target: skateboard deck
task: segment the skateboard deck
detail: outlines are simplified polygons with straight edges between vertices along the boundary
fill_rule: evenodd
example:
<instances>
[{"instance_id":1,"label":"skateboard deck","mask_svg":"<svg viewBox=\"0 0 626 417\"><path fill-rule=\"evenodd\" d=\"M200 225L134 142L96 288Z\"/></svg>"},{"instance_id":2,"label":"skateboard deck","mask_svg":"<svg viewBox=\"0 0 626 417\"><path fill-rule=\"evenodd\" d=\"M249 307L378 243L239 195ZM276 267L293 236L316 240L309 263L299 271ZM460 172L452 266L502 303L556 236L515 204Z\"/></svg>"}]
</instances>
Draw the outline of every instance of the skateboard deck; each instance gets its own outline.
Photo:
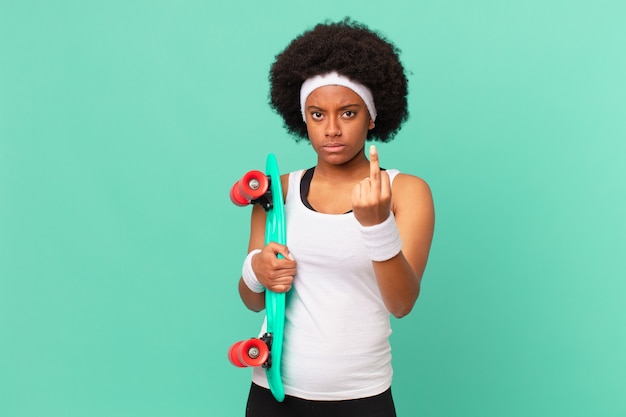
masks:
<instances>
[{"instance_id":1,"label":"skateboard deck","mask_svg":"<svg viewBox=\"0 0 626 417\"><path fill-rule=\"evenodd\" d=\"M285 396L281 375L281 363L283 347L286 293L276 293L266 289L265 293L266 313L266 332L260 337L238 342L232 345L228 353L229 360L238 367L253 366L261 366L265 369L271 392L277 401L282 402ZM275 156L270 153L267 157L265 174L258 171L250 171L231 188L231 200L237 205L260 204L266 211L265 243L274 242L286 245L286 231L282 187L280 179L280 173Z\"/></svg>"}]
</instances>

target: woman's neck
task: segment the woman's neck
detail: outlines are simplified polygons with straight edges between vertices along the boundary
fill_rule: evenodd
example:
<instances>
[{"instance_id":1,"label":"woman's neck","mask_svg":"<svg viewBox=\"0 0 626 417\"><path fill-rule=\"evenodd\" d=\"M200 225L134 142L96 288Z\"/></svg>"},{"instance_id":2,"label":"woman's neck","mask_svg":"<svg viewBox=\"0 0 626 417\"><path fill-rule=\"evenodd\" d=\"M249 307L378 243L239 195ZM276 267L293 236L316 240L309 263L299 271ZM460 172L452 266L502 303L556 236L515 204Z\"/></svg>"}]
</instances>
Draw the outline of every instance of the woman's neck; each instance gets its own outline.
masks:
<instances>
[{"instance_id":1,"label":"woman's neck","mask_svg":"<svg viewBox=\"0 0 626 417\"><path fill-rule=\"evenodd\" d=\"M320 180L325 181L356 183L369 176L369 168L370 164L364 153L359 153L356 157L351 160L339 165L329 164L318 159L318 162L315 168L315 177Z\"/></svg>"}]
</instances>

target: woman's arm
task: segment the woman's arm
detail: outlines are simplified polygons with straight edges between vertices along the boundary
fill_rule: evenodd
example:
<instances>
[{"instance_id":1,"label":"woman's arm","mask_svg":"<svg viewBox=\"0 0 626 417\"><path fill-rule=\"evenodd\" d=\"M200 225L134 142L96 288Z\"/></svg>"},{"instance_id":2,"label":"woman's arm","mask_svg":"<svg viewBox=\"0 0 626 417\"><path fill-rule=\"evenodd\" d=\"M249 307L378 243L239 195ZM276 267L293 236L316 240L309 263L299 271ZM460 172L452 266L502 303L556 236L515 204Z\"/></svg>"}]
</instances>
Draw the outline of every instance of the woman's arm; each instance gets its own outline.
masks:
<instances>
[{"instance_id":1,"label":"woman's arm","mask_svg":"<svg viewBox=\"0 0 626 417\"><path fill-rule=\"evenodd\" d=\"M386 306L391 313L398 318L406 316L412 309L419 295L421 280L427 263L434 230L434 207L430 189L424 181L414 176L398 174L393 183L392 209L402 243L402 251L389 260L380 262L372 262L382 296Z\"/></svg>"},{"instance_id":2,"label":"woman's arm","mask_svg":"<svg viewBox=\"0 0 626 417\"><path fill-rule=\"evenodd\" d=\"M400 252L390 258L372 262L377 281L386 307L395 317L404 317L411 311L419 295L421 279L428 259L434 228L434 208L430 189L424 181L411 175L398 174L393 183L393 197L389 178L386 172L380 170L377 151L373 146L370 150L370 176L354 188L352 201L355 217L365 229L383 224L393 212L398 233L402 244ZM368 242L369 246L375 247L378 242ZM387 226L393 228L393 223Z\"/></svg>"}]
</instances>

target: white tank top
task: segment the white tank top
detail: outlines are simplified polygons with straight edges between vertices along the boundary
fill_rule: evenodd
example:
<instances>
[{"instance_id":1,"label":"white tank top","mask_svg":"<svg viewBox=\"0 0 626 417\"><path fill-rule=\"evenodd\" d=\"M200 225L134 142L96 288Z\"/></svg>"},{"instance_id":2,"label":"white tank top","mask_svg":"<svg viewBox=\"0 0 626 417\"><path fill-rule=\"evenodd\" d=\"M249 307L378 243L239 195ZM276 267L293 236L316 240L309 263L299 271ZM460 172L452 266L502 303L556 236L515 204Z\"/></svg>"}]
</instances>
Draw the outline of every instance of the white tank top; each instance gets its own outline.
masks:
<instances>
[{"instance_id":1,"label":"white tank top","mask_svg":"<svg viewBox=\"0 0 626 417\"><path fill-rule=\"evenodd\" d=\"M377 395L389 388L392 380L391 349L388 339L391 333L390 315L383 302L371 264L361 239L357 221L352 212L338 215L320 213L305 207L300 197L300 182L304 170L290 173L285 209L287 225L287 246L297 262L297 273L292 291L288 294L282 369L285 394L311 400L343 400L361 398ZM254 368L253 383L268 388L264 368ZM392 181L398 170L386 170Z\"/></svg>"}]
</instances>

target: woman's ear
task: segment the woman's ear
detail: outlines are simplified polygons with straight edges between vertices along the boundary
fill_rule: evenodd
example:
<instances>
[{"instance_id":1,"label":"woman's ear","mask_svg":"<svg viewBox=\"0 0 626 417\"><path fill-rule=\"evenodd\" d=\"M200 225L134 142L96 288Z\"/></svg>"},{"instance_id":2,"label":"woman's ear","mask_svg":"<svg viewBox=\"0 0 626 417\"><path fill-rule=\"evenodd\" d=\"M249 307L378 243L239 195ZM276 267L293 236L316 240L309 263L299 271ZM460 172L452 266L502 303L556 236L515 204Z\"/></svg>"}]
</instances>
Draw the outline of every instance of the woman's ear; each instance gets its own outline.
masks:
<instances>
[{"instance_id":1,"label":"woman's ear","mask_svg":"<svg viewBox=\"0 0 626 417\"><path fill-rule=\"evenodd\" d=\"M369 128L367 129L372 130L375 126L375 125L374 121L370 118L369 123Z\"/></svg>"}]
</instances>

